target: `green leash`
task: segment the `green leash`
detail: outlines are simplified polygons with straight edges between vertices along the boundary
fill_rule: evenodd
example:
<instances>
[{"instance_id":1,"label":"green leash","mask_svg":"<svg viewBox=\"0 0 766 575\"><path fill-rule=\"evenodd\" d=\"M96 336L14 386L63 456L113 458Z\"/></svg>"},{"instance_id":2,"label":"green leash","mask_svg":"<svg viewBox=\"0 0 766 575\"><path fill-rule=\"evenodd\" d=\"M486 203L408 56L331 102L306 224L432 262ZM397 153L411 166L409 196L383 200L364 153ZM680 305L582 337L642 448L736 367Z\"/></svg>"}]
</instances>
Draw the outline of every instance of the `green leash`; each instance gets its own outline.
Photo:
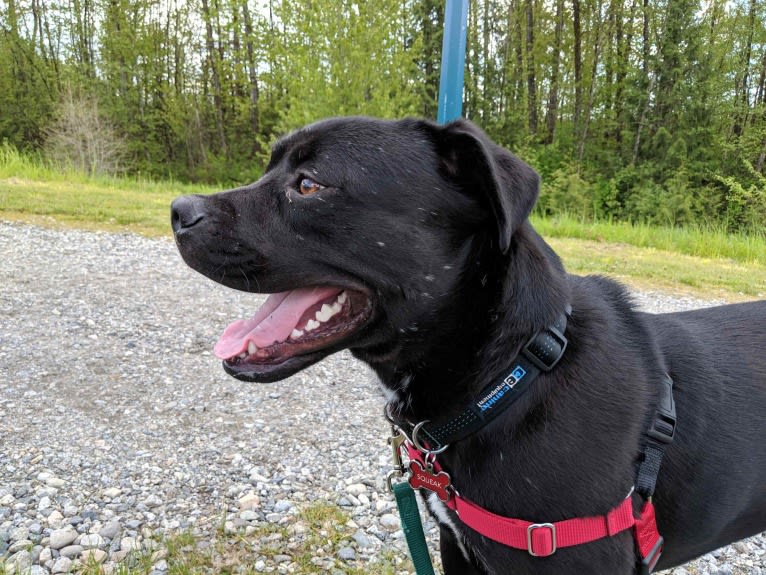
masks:
<instances>
[{"instance_id":1,"label":"green leash","mask_svg":"<svg viewBox=\"0 0 766 575\"><path fill-rule=\"evenodd\" d=\"M412 561L415 567L417 575L435 575L425 537L418 507L414 490L406 480L392 484L392 488L397 504L401 521L402 529L405 535Z\"/></svg>"}]
</instances>

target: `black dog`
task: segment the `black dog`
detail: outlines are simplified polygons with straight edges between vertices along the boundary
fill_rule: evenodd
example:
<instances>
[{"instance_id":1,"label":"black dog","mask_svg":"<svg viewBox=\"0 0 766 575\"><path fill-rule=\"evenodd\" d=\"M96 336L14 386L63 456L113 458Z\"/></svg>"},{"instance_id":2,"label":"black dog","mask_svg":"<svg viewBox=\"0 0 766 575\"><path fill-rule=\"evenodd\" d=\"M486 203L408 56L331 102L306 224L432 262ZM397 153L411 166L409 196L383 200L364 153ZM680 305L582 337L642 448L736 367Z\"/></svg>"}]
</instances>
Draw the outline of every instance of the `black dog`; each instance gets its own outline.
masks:
<instances>
[{"instance_id":1,"label":"black dog","mask_svg":"<svg viewBox=\"0 0 766 575\"><path fill-rule=\"evenodd\" d=\"M676 566L715 548L766 529L766 301L655 316L634 311L624 289L606 278L568 276L557 257L526 220L539 192L537 174L465 120L442 126L418 120L380 121L362 117L322 121L283 138L276 145L264 176L252 185L216 195L179 197L173 204L172 223L180 253L190 266L216 281L240 290L272 294L254 318L230 325L215 348L227 372L244 381L268 382L282 379L345 347L376 370L389 396L390 413L399 422L448 422L474 401L482 389L503 377L529 338L552 325L572 306L564 333L569 345L555 368L542 372L500 416L453 444L437 458L461 496L501 516L548 522L603 515L625 500L634 484L646 430L661 399L666 373L673 379L678 427L660 468L654 502L665 548L657 568ZM629 575L636 571L635 541L631 529L538 557L482 537L432 496L428 500L441 525L441 551L446 574L568 574ZM637 514L641 501L633 494Z\"/></svg>"}]
</instances>

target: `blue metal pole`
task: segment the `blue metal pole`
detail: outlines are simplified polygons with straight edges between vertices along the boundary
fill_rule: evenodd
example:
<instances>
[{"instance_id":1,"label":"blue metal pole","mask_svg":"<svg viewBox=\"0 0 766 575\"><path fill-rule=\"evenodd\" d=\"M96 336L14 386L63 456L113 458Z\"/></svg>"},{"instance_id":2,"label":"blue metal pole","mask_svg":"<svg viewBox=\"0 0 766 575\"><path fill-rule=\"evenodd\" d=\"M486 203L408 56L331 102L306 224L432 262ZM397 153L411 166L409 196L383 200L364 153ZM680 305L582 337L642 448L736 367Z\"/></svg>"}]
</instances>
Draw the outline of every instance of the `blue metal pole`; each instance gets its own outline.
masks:
<instances>
[{"instance_id":1,"label":"blue metal pole","mask_svg":"<svg viewBox=\"0 0 766 575\"><path fill-rule=\"evenodd\" d=\"M437 121L442 124L462 117L462 98L463 92L468 6L468 0L446 0L440 83L438 105Z\"/></svg>"}]
</instances>

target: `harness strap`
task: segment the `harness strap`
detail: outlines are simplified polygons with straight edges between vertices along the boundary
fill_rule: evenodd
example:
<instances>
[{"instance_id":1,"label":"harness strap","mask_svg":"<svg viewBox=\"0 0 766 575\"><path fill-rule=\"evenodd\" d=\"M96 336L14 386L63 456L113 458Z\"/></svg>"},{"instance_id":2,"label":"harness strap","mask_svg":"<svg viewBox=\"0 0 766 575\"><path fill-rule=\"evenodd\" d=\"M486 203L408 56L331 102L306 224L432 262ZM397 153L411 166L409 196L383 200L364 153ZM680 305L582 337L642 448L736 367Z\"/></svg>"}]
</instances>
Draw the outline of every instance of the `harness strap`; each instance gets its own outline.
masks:
<instances>
[{"instance_id":1,"label":"harness strap","mask_svg":"<svg viewBox=\"0 0 766 575\"><path fill-rule=\"evenodd\" d=\"M603 516L570 519L551 523L535 523L528 521L498 516L459 496L455 496L446 504L456 512L464 524L492 540L513 548L528 551L530 555L543 557L551 555L558 549L591 542L606 537L613 536L634 526L636 522L633 516L632 503L630 497Z\"/></svg>"},{"instance_id":2,"label":"harness strap","mask_svg":"<svg viewBox=\"0 0 766 575\"><path fill-rule=\"evenodd\" d=\"M645 433L645 443L636 473L636 491L646 499L650 499L654 492L664 452L675 436L676 418L676 412L673 394L673 381L667 373L662 381L659 399L655 414L650 427Z\"/></svg>"},{"instance_id":3,"label":"harness strap","mask_svg":"<svg viewBox=\"0 0 766 575\"><path fill-rule=\"evenodd\" d=\"M610 537L639 524L633 515L632 500L629 496L605 515L571 519L548 523L536 523L521 519L503 517L485 509L459 495L453 490L446 505L457 514L461 522L475 531L494 541L516 549L525 550L533 556L545 557L553 554L557 549L591 542L606 537ZM641 518L641 537L645 542L642 548L653 547L659 534L656 529L653 506L649 503L645 510L652 515L645 517L643 510ZM409 458L427 466L426 457L412 445L405 444ZM431 462L435 472L440 472L441 468L436 460Z\"/></svg>"},{"instance_id":4,"label":"harness strap","mask_svg":"<svg viewBox=\"0 0 766 575\"><path fill-rule=\"evenodd\" d=\"M610 537L632 528L638 556L638 575L650 575L662 554L664 540L659 534L652 498L665 449L675 436L676 418L672 379L666 374L662 382L658 404L649 429L644 434L645 438L636 470L636 492L645 500L639 516L633 516L633 500L629 496L605 515L571 519L550 523L534 523L525 520L499 516L462 497L448 484L440 496L465 525L488 538L512 548L524 550L536 557L551 556L557 549L591 542L606 537ZM442 469L434 457L451 443L471 434L505 410L529 385L540 372L552 369L562 356L568 342L563 335L572 308L568 308L555 323L533 337L514 360L512 371L502 381L490 384L481 391L478 399L457 417L440 426L425 428L426 421L414 426L408 423L396 424L411 439L407 442L403 435L394 450L395 454L404 446L410 459L439 474ZM432 575L432 568L412 487L407 481L393 486L402 517L403 527L418 575ZM427 447L418 441L418 433L422 433ZM404 468L396 455L398 473Z\"/></svg>"},{"instance_id":5,"label":"harness strap","mask_svg":"<svg viewBox=\"0 0 766 575\"><path fill-rule=\"evenodd\" d=\"M655 509L651 500L647 500L642 508L641 515L635 522L634 536L638 553L640 558L639 571L639 575L648 575L652 572L660 558L663 549L664 539L659 533L656 521Z\"/></svg>"}]
</instances>

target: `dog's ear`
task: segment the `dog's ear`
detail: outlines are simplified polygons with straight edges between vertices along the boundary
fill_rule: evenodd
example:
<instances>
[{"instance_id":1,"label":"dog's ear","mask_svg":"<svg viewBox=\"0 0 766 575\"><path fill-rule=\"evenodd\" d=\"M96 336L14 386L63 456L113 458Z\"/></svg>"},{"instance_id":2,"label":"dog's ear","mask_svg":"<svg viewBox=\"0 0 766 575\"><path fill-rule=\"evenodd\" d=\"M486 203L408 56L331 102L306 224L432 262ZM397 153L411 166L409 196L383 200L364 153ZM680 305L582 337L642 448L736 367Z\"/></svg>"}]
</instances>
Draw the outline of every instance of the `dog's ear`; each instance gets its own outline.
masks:
<instances>
[{"instance_id":1,"label":"dog's ear","mask_svg":"<svg viewBox=\"0 0 766 575\"><path fill-rule=\"evenodd\" d=\"M512 236L517 227L529 216L539 193L539 176L530 166L503 148L491 141L482 130L467 120L458 120L443 126L434 126L436 130L437 149L445 172L452 179L468 194L482 194L493 214L497 225L500 250L505 253L509 250Z\"/></svg>"}]
</instances>

